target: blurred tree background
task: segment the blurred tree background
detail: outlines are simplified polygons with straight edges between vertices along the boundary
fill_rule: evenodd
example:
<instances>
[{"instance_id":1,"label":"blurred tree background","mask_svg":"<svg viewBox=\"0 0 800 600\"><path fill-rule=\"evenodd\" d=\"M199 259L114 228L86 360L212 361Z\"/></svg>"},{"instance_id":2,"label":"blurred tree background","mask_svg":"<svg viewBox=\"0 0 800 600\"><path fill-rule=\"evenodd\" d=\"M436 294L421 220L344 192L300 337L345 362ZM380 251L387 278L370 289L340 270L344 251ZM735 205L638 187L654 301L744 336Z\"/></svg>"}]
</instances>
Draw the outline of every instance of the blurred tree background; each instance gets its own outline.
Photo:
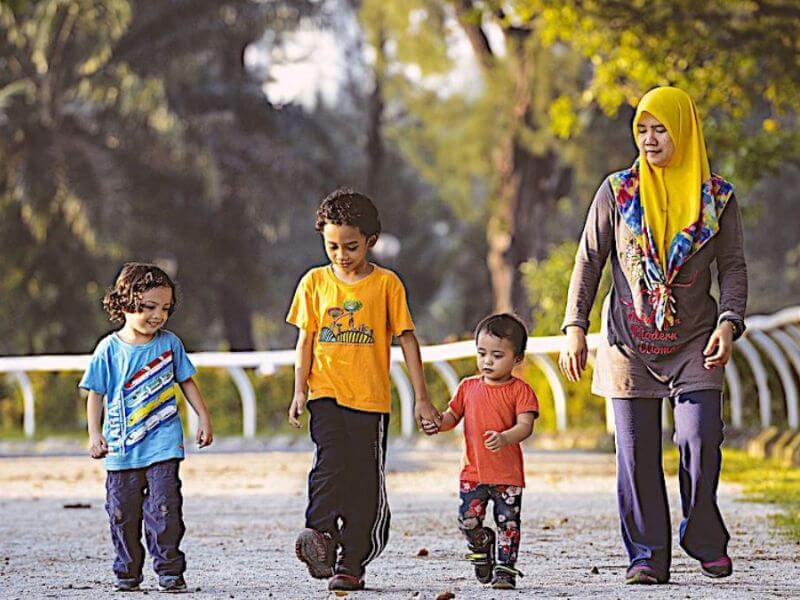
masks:
<instances>
[{"instance_id":1,"label":"blurred tree background","mask_svg":"<svg viewBox=\"0 0 800 600\"><path fill-rule=\"evenodd\" d=\"M170 325L193 351L289 348L296 334L282 322L295 284L306 269L325 260L313 223L318 200L338 185L350 185L376 198L386 233L374 259L402 274L423 343L465 337L479 318L493 309L519 311L537 335L557 335L576 241L592 194L607 173L629 166L635 156L629 123L639 97L653 85L678 85L694 96L702 116L714 170L735 183L746 218L746 248L751 277L750 313L773 311L796 302L800 289L800 247L794 191L800 183L798 117L800 5L790 0L631 0L483 0L3 0L0 4L0 354L87 353L111 327L100 309L101 296L125 260L157 261L179 281L181 304ZM83 415L73 373L35 376L43 423L53 430L80 429ZM223 372L207 371L200 381L225 433L241 427L236 392ZM260 433L282 425L291 373L258 379ZM590 399L586 382L570 388L570 415L594 415L581 424L601 426L600 399ZM15 387L0 381L0 431L18 430L21 408Z\"/></svg>"}]
</instances>

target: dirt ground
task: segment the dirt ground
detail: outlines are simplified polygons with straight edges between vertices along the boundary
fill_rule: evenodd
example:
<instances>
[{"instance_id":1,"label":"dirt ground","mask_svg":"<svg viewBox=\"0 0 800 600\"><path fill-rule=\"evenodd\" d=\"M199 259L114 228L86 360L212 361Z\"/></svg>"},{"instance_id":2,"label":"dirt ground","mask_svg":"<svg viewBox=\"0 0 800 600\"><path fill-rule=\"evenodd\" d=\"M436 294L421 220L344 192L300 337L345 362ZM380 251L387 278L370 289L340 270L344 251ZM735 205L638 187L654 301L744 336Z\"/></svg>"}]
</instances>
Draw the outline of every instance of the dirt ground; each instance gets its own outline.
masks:
<instances>
[{"instance_id":1,"label":"dirt ground","mask_svg":"<svg viewBox=\"0 0 800 600\"><path fill-rule=\"evenodd\" d=\"M458 599L498 599L536 596L550 598L800 598L800 547L780 536L769 523L769 506L740 501L738 488L724 484L720 492L722 509L732 535L730 550L736 569L733 577L715 582L700 575L698 565L675 547L671 584L646 588L622 585L626 563L616 515L613 455L602 454L526 451L528 485L523 500L522 545L518 567L526 574L515 591L496 591L482 586L472 577L470 565L462 559L465 548L456 527L458 450L434 448L390 448L388 484L392 515L392 532L387 550L367 569L367 591L348 594L352 600L371 598L430 600L448 590ZM313 456L307 451L247 453L194 453L182 465L187 533L183 546L188 561L187 580L192 598L263 598L288 599L333 598L324 581L312 580L293 554L293 539L303 524L306 477ZM100 598L112 595L112 551L104 505L104 472L100 463L81 457L0 458L0 598ZM679 522L676 479L669 480L675 532ZM150 595L158 588L148 562L142 595ZM78 503L89 507L68 509L63 505ZM426 557L417 556L421 548L429 550Z\"/></svg>"}]
</instances>

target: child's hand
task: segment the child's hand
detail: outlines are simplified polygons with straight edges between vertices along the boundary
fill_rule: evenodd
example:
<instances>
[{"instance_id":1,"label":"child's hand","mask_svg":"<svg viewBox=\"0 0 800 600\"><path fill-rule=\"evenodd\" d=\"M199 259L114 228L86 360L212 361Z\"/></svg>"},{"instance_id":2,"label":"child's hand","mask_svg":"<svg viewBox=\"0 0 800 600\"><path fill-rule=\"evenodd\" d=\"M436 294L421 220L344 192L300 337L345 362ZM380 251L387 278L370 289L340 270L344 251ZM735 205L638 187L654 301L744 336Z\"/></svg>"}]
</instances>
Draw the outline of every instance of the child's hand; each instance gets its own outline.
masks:
<instances>
[{"instance_id":1,"label":"child's hand","mask_svg":"<svg viewBox=\"0 0 800 600\"><path fill-rule=\"evenodd\" d=\"M415 401L414 412L415 420L420 430L424 431L428 435L432 435L424 429L423 421L433 422L438 427L442 420L442 415L433 405L429 399L417 397Z\"/></svg>"},{"instance_id":2,"label":"child's hand","mask_svg":"<svg viewBox=\"0 0 800 600\"><path fill-rule=\"evenodd\" d=\"M508 443L503 433L489 430L483 433L485 438L484 444L486 448L493 452L497 452L508 444Z\"/></svg>"},{"instance_id":3,"label":"child's hand","mask_svg":"<svg viewBox=\"0 0 800 600\"><path fill-rule=\"evenodd\" d=\"M428 420L423 418L421 421L423 432L427 435L436 435L439 431L439 426L433 421Z\"/></svg>"},{"instance_id":4,"label":"child's hand","mask_svg":"<svg viewBox=\"0 0 800 600\"><path fill-rule=\"evenodd\" d=\"M108 443L102 434L90 435L90 456L95 459L100 459L105 457L108 452Z\"/></svg>"},{"instance_id":5,"label":"child's hand","mask_svg":"<svg viewBox=\"0 0 800 600\"><path fill-rule=\"evenodd\" d=\"M304 411L307 401L306 395L301 393L294 394L294 396L288 412L288 419L291 425L297 428L301 428L301 424L299 418Z\"/></svg>"},{"instance_id":6,"label":"child's hand","mask_svg":"<svg viewBox=\"0 0 800 600\"><path fill-rule=\"evenodd\" d=\"M214 438L212 428L210 421L206 420L201 422L196 433L196 442L198 448L203 448L212 444Z\"/></svg>"}]
</instances>

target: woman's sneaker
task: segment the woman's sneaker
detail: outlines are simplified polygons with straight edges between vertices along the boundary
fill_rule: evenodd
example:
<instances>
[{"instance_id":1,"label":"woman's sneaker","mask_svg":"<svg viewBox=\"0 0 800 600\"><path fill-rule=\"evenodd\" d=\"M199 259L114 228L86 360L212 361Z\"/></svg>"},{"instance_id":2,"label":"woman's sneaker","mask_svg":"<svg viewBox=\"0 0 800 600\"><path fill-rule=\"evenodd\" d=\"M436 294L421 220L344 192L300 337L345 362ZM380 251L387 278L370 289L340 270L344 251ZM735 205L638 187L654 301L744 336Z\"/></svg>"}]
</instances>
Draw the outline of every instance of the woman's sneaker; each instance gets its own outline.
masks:
<instances>
[{"instance_id":1,"label":"woman's sneaker","mask_svg":"<svg viewBox=\"0 0 800 600\"><path fill-rule=\"evenodd\" d=\"M297 558L306 564L311 576L318 579L327 579L333 576L336 556L336 545L330 536L314 529L306 528L296 538L295 549Z\"/></svg>"},{"instance_id":2,"label":"woman's sneaker","mask_svg":"<svg viewBox=\"0 0 800 600\"><path fill-rule=\"evenodd\" d=\"M365 585L364 579L345 573L337 573L329 580L328 589L332 591L355 591L364 589Z\"/></svg>"},{"instance_id":3,"label":"woman's sneaker","mask_svg":"<svg viewBox=\"0 0 800 600\"><path fill-rule=\"evenodd\" d=\"M670 576L662 576L654 568L649 565L640 563L632 566L626 571L625 584L636 584L651 585L667 583Z\"/></svg>"},{"instance_id":4,"label":"woman's sneaker","mask_svg":"<svg viewBox=\"0 0 800 600\"><path fill-rule=\"evenodd\" d=\"M516 589L516 576L524 577L523 573L513 567L506 565L500 564L494 567L494 575L490 585L494 589Z\"/></svg>"},{"instance_id":5,"label":"woman's sneaker","mask_svg":"<svg viewBox=\"0 0 800 600\"><path fill-rule=\"evenodd\" d=\"M174 576L165 575L167 576L159 576L159 591L170 593L182 593L188 591L187 585L182 575Z\"/></svg>"},{"instance_id":6,"label":"woman's sneaker","mask_svg":"<svg viewBox=\"0 0 800 600\"><path fill-rule=\"evenodd\" d=\"M487 538L486 543L480 546L470 546L471 552L464 557L473 564L475 575L479 582L485 584L492 581L495 562L495 532L490 528L483 528Z\"/></svg>"},{"instance_id":7,"label":"woman's sneaker","mask_svg":"<svg viewBox=\"0 0 800 600\"><path fill-rule=\"evenodd\" d=\"M701 572L706 576L712 578L722 578L730 576L733 571L732 560L727 556L723 556L713 561L701 562Z\"/></svg>"}]
</instances>

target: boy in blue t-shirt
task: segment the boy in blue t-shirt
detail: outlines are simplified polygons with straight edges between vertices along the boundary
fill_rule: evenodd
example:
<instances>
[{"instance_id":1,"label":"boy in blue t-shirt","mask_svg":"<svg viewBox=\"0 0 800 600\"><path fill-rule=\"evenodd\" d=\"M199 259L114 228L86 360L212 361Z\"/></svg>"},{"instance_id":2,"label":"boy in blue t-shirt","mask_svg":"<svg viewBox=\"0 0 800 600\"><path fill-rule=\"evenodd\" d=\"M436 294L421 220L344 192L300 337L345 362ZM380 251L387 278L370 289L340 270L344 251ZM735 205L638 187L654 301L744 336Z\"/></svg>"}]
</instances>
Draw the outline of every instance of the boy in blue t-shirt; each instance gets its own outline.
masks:
<instances>
[{"instance_id":1,"label":"boy in blue t-shirt","mask_svg":"<svg viewBox=\"0 0 800 600\"><path fill-rule=\"evenodd\" d=\"M175 286L167 274L155 265L128 262L104 297L103 305L111 320L124 325L99 342L78 387L88 390L87 415L91 457L105 458L107 499L106 503L116 555L113 568L117 578L116 588L121 591L137 591L142 580L144 550L141 543L142 521L145 525L147 543L162 591L185 591L185 557L178 547L186 529L182 517L182 501L179 463L184 457L183 432L176 399L175 383L180 385L187 400L200 418L196 441L201 449L214 441L210 416L197 386L192 378L196 371L178 337L162 328L175 308Z\"/></svg>"}]
</instances>

